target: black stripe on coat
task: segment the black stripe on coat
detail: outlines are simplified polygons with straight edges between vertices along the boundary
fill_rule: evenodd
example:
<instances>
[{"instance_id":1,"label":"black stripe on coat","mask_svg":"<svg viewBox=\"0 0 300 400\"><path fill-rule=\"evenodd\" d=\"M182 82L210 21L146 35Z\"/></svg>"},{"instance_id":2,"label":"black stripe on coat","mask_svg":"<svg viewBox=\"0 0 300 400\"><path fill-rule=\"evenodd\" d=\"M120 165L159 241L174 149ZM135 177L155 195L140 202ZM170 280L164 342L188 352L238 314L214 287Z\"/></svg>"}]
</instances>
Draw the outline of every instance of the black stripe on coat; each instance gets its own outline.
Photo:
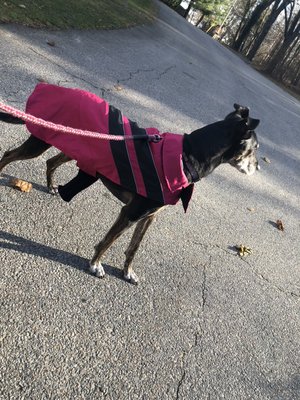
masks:
<instances>
[{"instance_id":1,"label":"black stripe on coat","mask_svg":"<svg viewBox=\"0 0 300 400\"><path fill-rule=\"evenodd\" d=\"M164 203L164 199L160 182L153 159L150 146L148 140L134 140L134 143L138 161L139 165L145 185L147 196L149 198ZM129 120L133 137L134 135L148 135L145 129L139 127L136 123ZM155 146L155 143L152 144Z\"/></svg>"},{"instance_id":2,"label":"black stripe on coat","mask_svg":"<svg viewBox=\"0 0 300 400\"><path fill-rule=\"evenodd\" d=\"M125 141L115 141L111 140L110 143L114 161L120 178L120 185L129 190L136 193L137 191L136 185L126 147ZM109 133L113 135L120 135L124 136L123 123L121 111L110 105L109 108Z\"/></svg>"}]
</instances>

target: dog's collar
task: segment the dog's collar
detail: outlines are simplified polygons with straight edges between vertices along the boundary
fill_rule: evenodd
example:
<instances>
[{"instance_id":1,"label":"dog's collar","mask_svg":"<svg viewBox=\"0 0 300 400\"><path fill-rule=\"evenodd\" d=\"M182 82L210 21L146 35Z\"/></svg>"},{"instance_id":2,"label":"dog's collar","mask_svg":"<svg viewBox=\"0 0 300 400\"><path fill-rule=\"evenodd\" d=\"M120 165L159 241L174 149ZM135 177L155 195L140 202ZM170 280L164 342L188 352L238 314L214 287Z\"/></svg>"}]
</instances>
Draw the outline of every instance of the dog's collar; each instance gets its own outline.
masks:
<instances>
[{"instance_id":1,"label":"dog's collar","mask_svg":"<svg viewBox=\"0 0 300 400\"><path fill-rule=\"evenodd\" d=\"M182 155L184 167L185 173L186 171L189 179L190 177L191 183L193 183L199 181L200 179L199 175L197 171L194 167L189 159L183 151Z\"/></svg>"}]
</instances>

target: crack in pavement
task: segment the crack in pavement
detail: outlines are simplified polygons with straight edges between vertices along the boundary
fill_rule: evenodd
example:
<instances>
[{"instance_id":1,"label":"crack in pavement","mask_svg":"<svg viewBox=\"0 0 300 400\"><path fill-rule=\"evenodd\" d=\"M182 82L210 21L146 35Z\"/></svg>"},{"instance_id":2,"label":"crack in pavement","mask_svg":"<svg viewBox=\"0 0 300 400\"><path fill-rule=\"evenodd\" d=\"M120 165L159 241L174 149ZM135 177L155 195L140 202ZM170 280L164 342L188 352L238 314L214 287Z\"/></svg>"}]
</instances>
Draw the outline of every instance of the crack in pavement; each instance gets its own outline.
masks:
<instances>
[{"instance_id":1,"label":"crack in pavement","mask_svg":"<svg viewBox=\"0 0 300 400\"><path fill-rule=\"evenodd\" d=\"M199 330L202 332L196 331L194 334L194 342L193 342L188 350L183 352L181 356L181 371L182 371L177 385L176 394L176 400L179 400L180 395L180 391L184 383L187 373L187 362L189 357L191 353L195 348L200 347L201 355L202 358L202 349L199 345L199 338L202 338L204 335L204 331L202 327L200 325ZM201 316L199 316L199 319L201 319Z\"/></svg>"},{"instance_id":2,"label":"crack in pavement","mask_svg":"<svg viewBox=\"0 0 300 400\"><path fill-rule=\"evenodd\" d=\"M199 312L199 323L202 319L203 325L199 326L199 330L194 333L194 342L188 350L184 351L181 356L181 373L177 384L176 395L176 400L178 400L182 397L181 394L188 372L188 360L192 352L197 347L200 351L202 356L201 338L204 337L204 332L205 318L203 321L204 316L204 312L206 307L207 297L207 269L212 263L212 256L210 255L208 260L203 266L203 277L201 286L202 288L201 294L202 302L201 311L202 309L202 318ZM294 296L299 297L297 294L289 293L279 286L274 284L266 277L262 274L255 270L252 265L248 260L241 258L241 260L248 265L249 269L257 276L262 279L270 285L286 295L290 294ZM210 246L202 243L198 243L194 242L195 244L200 245L205 248L214 247L222 250L231 256L237 257L237 255L223 248L219 245L212 245ZM264 377L266 377L264 372L257 361L257 366ZM251 351L248 348L245 349L249 352Z\"/></svg>"},{"instance_id":3,"label":"crack in pavement","mask_svg":"<svg viewBox=\"0 0 300 400\"><path fill-rule=\"evenodd\" d=\"M84 82L88 84L92 87L96 89L101 91L102 95L102 96L106 93L112 91L111 89L103 88L96 85L92 82L68 71L67 68L56 62L52 59L30 47L29 48L30 50L41 57L45 59L54 65L55 65L64 71L67 75L71 76L71 77Z\"/></svg>"},{"instance_id":4,"label":"crack in pavement","mask_svg":"<svg viewBox=\"0 0 300 400\"><path fill-rule=\"evenodd\" d=\"M158 74L156 78L153 79L158 80L160 80L162 76L168 73L171 69L176 68L176 65L173 65L166 68L166 69L159 73L155 68L147 69L137 69L136 71L130 72L129 73L129 77L117 80L117 84L127 82L133 79L135 75L137 75L141 73L156 72Z\"/></svg>"},{"instance_id":5,"label":"crack in pavement","mask_svg":"<svg viewBox=\"0 0 300 400\"><path fill-rule=\"evenodd\" d=\"M207 295L207 288L206 283L207 277L207 273L206 271L207 265L211 266L212 260L212 256L210 256L209 259L209 261L203 265L203 272L202 289L202 312L204 312L206 303Z\"/></svg>"},{"instance_id":6,"label":"crack in pavement","mask_svg":"<svg viewBox=\"0 0 300 400\"><path fill-rule=\"evenodd\" d=\"M262 273L257 271L254 267L249 261L242 257L238 256L238 254L234 253L231 251L225 249L221 246L217 244L204 244L199 242L193 241L192 243L205 248L206 252L209 248L216 248L221 250L229 255L233 257L239 257L239 259L243 262L248 265L250 271L256 276L260 279L264 281L277 290L281 292L287 296L290 296L294 298L300 298L300 294L296 293L293 291L289 291L280 286L275 284L267 277ZM207 264L205 264L204 269L204 275L206 272L206 268ZM206 283L205 280L204 283ZM210 261L211 263L211 258Z\"/></svg>"},{"instance_id":7,"label":"crack in pavement","mask_svg":"<svg viewBox=\"0 0 300 400\"><path fill-rule=\"evenodd\" d=\"M177 385L176 396L176 400L179 400L180 396L180 392L186 378L187 374L187 366L189 357L194 349L199 348L202 359L203 355L203 350L200 344L201 340L204 336L204 328L205 320L204 313L206 305L208 288L207 287L207 267L210 267L212 264L212 256L210 255L208 260L203 266L203 277L201 285L201 298L202 302L201 307L198 312L197 321L198 319L198 327L195 327L194 340L189 349L183 352L181 356L181 374ZM202 246L207 248L208 246L201 244Z\"/></svg>"},{"instance_id":8,"label":"crack in pavement","mask_svg":"<svg viewBox=\"0 0 300 400\"><path fill-rule=\"evenodd\" d=\"M160 80L162 76L168 73L171 69L176 68L176 65L172 65L174 66L171 66L167 68L161 73L159 74L158 78L155 79Z\"/></svg>"},{"instance_id":9,"label":"crack in pavement","mask_svg":"<svg viewBox=\"0 0 300 400\"><path fill-rule=\"evenodd\" d=\"M291 296L293 297L300 298L300 294L298 294L292 291L288 291L283 288L282 287L275 284L268 278L261 273L257 271L249 261L242 257L239 257L241 261L242 261L246 264L247 264L250 270L254 275L268 283L270 285L277 290L283 293L287 296ZM222 250L231 256L236 257L239 255L235 254L234 254L218 245L212 245Z\"/></svg>"},{"instance_id":10,"label":"crack in pavement","mask_svg":"<svg viewBox=\"0 0 300 400\"><path fill-rule=\"evenodd\" d=\"M184 370L177 386L176 396L176 400L180 399L179 398L180 389L182 385L185 378L185 370Z\"/></svg>"},{"instance_id":11,"label":"crack in pavement","mask_svg":"<svg viewBox=\"0 0 300 400\"><path fill-rule=\"evenodd\" d=\"M102 87L97 86L92 82L68 71L68 69L63 66L44 54L41 53L31 47L29 47L30 50L41 57L45 59L49 62L63 70L65 73L73 78L84 82L88 84L95 89L100 90L102 96L109 92L118 91L115 87L114 89L110 89ZM176 65L171 65L163 70L160 74L155 68L143 69L138 69L135 71L129 73L129 77L121 79L117 79L117 84L127 82L133 79L135 75L142 73L157 72L158 74L155 80L159 80L172 69L176 68ZM62 82L67 82L67 80L58 81L58 85Z\"/></svg>"},{"instance_id":12,"label":"crack in pavement","mask_svg":"<svg viewBox=\"0 0 300 400\"><path fill-rule=\"evenodd\" d=\"M118 79L117 82L118 84L122 82L126 82L131 80L135 75L145 72L145 73L148 72L153 72L155 71L154 67L153 69L139 69L133 72L129 72L129 77L121 79Z\"/></svg>"},{"instance_id":13,"label":"crack in pavement","mask_svg":"<svg viewBox=\"0 0 300 400\"><path fill-rule=\"evenodd\" d=\"M69 76L77 80L84 82L94 88L101 92L101 96L104 97L106 95L104 94L119 90L114 86L111 90L110 88L100 87L91 81L84 78L76 74L72 73L65 67L51 58L44 54L29 46L29 50L42 58L46 60L53 65L61 69ZM121 79L117 79L117 85L121 83L129 82L131 80L137 75L142 73L157 72L157 77L153 78L156 80L159 80L172 69L176 68L176 65L171 65L163 70L162 72L158 72L155 68L151 68L145 69L140 68L135 71L129 73L129 77ZM70 82L66 79L62 79L57 81L58 85L65 82ZM47 79L42 77L38 77L37 80L43 82L47 82ZM19 90L17 92L13 92L14 95L18 94ZM14 100L10 100L10 102L18 102Z\"/></svg>"}]
</instances>

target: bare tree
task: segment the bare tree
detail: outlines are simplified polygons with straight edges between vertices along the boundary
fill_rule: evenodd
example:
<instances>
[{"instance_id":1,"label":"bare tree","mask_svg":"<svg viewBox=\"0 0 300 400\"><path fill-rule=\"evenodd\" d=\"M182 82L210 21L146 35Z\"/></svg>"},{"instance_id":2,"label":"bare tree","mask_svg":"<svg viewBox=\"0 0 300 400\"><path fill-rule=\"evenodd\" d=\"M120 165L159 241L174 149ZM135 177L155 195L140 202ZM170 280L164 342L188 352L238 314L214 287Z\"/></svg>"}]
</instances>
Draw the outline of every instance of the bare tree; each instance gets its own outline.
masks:
<instances>
[{"instance_id":1,"label":"bare tree","mask_svg":"<svg viewBox=\"0 0 300 400\"><path fill-rule=\"evenodd\" d=\"M282 11L286 10L286 8L290 3L294 3L294 0L275 0L275 1L271 10L257 37L255 39L248 53L247 54L247 59L252 60L256 54L263 41L266 37L274 23Z\"/></svg>"},{"instance_id":2,"label":"bare tree","mask_svg":"<svg viewBox=\"0 0 300 400\"><path fill-rule=\"evenodd\" d=\"M292 11L288 17L286 12L285 15L285 24L284 37L282 42L277 51L269 62L267 67L265 70L266 72L273 73L273 72L277 66L284 64L289 55L294 49L297 45L299 41L300 37L300 8L292 19ZM299 65L299 58L298 63Z\"/></svg>"},{"instance_id":3,"label":"bare tree","mask_svg":"<svg viewBox=\"0 0 300 400\"><path fill-rule=\"evenodd\" d=\"M264 12L270 5L276 1L277 0L263 0L259 2L258 1L256 6L245 23L240 30L240 32L238 36L233 44L233 49L237 50L241 50L251 31Z\"/></svg>"},{"instance_id":4,"label":"bare tree","mask_svg":"<svg viewBox=\"0 0 300 400\"><path fill-rule=\"evenodd\" d=\"M246 0L246 2L243 8L241 18L238 27L236 31L233 39L233 43L235 43L241 32L241 31L245 25L247 18L250 12L250 10L254 3L253 4L253 0Z\"/></svg>"},{"instance_id":5,"label":"bare tree","mask_svg":"<svg viewBox=\"0 0 300 400\"><path fill-rule=\"evenodd\" d=\"M300 70L299 66L300 52L300 48L299 37L298 39L298 45L294 52L292 60L293 60L291 68L293 75L292 73L291 86L299 89L300 85Z\"/></svg>"}]
</instances>

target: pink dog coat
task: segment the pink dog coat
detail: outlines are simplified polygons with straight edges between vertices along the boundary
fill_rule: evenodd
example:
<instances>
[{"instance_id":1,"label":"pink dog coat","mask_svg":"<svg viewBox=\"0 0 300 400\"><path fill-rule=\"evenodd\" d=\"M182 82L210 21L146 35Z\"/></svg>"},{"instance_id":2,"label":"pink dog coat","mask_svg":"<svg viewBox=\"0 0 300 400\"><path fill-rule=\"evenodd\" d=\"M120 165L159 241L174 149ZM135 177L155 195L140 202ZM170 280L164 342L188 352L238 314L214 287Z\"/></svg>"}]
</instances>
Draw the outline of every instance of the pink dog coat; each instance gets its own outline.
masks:
<instances>
[{"instance_id":1,"label":"pink dog coat","mask_svg":"<svg viewBox=\"0 0 300 400\"><path fill-rule=\"evenodd\" d=\"M183 135L171 133L161 133L155 128L141 128L104 100L96 95L83 90L66 88L40 82L28 99L26 107L26 112L47 121L78 129L117 135L160 135L162 139L156 143L143 139L119 141L101 139L58 132L26 122L26 125L31 134L52 145L77 162L78 167L88 174L95 177L99 174L128 190L164 204L176 204L182 196L182 191L188 187L188 199L184 200L184 208L186 209L192 193L193 185L190 185L184 172L182 159Z\"/></svg>"}]
</instances>

